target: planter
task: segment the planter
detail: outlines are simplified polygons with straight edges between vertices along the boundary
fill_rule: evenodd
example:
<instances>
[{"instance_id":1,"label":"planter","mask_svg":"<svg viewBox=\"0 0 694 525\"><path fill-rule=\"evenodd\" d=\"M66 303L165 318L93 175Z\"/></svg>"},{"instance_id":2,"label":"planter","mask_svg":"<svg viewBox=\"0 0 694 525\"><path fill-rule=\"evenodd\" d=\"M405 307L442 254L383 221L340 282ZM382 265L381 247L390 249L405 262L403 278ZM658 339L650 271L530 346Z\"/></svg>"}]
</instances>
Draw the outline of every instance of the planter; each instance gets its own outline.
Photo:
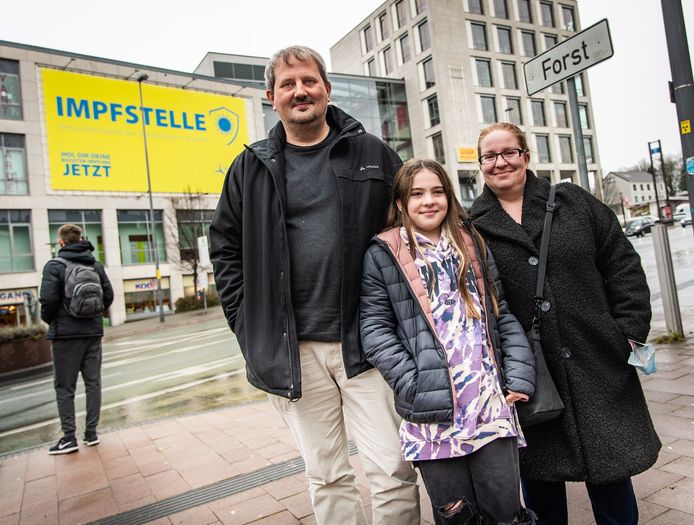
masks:
<instances>
[{"instance_id":1,"label":"planter","mask_svg":"<svg viewBox=\"0 0 694 525\"><path fill-rule=\"evenodd\" d=\"M44 338L26 338L24 339L17 339L0 343L0 374L9 373L46 364L52 362L51 345L50 341Z\"/></svg>"}]
</instances>

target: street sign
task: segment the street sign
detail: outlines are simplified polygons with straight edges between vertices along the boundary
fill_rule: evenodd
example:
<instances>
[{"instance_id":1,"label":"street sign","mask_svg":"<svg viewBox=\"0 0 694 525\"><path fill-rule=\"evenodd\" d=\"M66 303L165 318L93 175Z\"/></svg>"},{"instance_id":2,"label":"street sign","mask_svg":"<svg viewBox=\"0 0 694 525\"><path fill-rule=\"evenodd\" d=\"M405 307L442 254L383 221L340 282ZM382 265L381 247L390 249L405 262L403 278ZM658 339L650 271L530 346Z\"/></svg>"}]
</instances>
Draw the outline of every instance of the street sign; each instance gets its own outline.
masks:
<instances>
[{"instance_id":1,"label":"street sign","mask_svg":"<svg viewBox=\"0 0 694 525\"><path fill-rule=\"evenodd\" d=\"M584 70L611 57L613 52L608 22L606 18L551 48L527 62L523 66L527 92L530 96L550 86L567 78L572 77Z\"/></svg>"},{"instance_id":2,"label":"street sign","mask_svg":"<svg viewBox=\"0 0 694 525\"><path fill-rule=\"evenodd\" d=\"M204 266L208 266L211 264L209 251L208 240L207 236L201 236L197 238L198 252L199 263Z\"/></svg>"}]
</instances>

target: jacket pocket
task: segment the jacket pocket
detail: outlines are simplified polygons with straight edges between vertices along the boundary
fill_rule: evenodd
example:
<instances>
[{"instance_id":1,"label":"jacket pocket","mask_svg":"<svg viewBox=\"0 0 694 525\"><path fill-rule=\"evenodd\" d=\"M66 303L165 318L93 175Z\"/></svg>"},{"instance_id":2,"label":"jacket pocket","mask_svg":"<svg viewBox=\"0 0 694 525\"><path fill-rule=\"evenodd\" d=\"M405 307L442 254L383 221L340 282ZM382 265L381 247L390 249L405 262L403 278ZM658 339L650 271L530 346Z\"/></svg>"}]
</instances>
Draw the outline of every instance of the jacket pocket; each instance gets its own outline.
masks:
<instances>
[{"instance_id":1,"label":"jacket pocket","mask_svg":"<svg viewBox=\"0 0 694 525\"><path fill-rule=\"evenodd\" d=\"M335 168L335 173L338 178L350 180L357 182L364 181L378 181L385 182L385 175L381 167L376 165L366 165L356 169Z\"/></svg>"}]
</instances>

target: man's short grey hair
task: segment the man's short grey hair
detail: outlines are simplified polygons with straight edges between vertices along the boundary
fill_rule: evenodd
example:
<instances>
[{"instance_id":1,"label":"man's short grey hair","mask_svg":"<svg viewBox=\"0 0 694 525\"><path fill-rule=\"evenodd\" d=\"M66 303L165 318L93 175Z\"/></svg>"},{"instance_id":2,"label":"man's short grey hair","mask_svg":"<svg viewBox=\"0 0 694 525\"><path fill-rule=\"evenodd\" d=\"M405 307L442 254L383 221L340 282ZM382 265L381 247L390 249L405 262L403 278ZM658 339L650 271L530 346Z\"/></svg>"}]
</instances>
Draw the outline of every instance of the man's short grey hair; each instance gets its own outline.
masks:
<instances>
[{"instance_id":1,"label":"man's short grey hair","mask_svg":"<svg viewBox=\"0 0 694 525\"><path fill-rule=\"evenodd\" d=\"M265 75L266 89L272 93L274 90L276 77L275 74L275 69L280 61L284 61L287 66L291 58L303 61L312 60L316 63L322 80L326 83L328 82L325 63L320 54L314 50L308 47L295 45L277 51L270 59L265 69Z\"/></svg>"}]
</instances>

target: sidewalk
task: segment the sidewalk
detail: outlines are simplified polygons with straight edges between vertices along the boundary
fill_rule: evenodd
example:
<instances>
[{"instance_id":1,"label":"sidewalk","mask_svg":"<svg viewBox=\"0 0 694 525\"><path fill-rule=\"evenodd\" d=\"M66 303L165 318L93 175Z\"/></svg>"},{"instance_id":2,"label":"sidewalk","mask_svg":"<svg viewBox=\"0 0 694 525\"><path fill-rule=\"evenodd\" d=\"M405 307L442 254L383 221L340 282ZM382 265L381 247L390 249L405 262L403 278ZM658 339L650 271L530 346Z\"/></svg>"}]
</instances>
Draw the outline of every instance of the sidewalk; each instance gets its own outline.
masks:
<instances>
[{"instance_id":1,"label":"sidewalk","mask_svg":"<svg viewBox=\"0 0 694 525\"><path fill-rule=\"evenodd\" d=\"M0 460L0 525L32 524L67 525L91 522L133 524L139 523L164 524L315 524L297 449L288 430L267 401L189 416L169 419L104 433L99 447L81 446L79 453L62 456L49 456L44 448ZM652 417L664 445L655 467L633 479L643 524L657 525L694 523L694 337L689 330L687 342L674 345L658 345L658 374L642 378ZM589 500L582 484L569 484L570 524L577 525L593 523ZM158 329L160 320L155 318L119 327L107 328L107 337ZM367 484L357 455L351 455L364 503L369 503ZM167 326L196 322L201 318L197 312L166 319ZM433 524L430 505L422 489L423 523ZM694 319L685 319L686 328L694 325ZM657 325L650 337L659 334Z\"/></svg>"}]
</instances>

